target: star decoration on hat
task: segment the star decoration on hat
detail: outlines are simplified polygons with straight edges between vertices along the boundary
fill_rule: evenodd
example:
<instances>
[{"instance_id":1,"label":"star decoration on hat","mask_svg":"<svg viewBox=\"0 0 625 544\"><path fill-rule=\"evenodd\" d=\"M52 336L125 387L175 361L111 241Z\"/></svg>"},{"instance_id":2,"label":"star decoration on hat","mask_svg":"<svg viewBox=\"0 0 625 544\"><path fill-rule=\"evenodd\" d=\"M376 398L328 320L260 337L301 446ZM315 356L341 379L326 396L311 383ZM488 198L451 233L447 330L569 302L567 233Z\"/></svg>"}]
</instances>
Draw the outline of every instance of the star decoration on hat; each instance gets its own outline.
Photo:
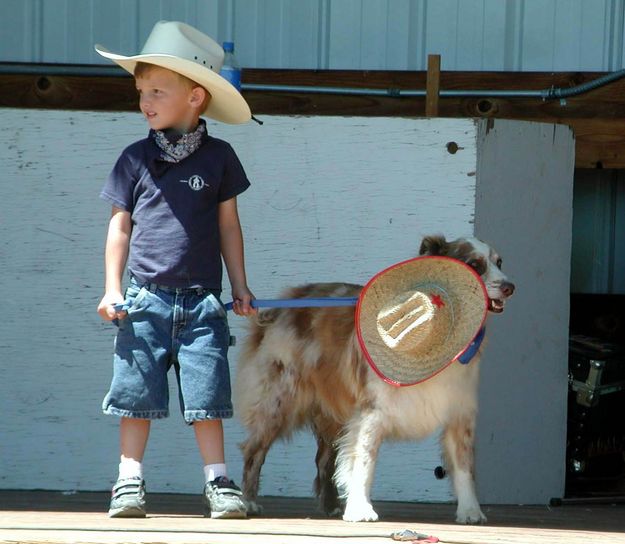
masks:
<instances>
[{"instance_id":1,"label":"star decoration on hat","mask_svg":"<svg viewBox=\"0 0 625 544\"><path fill-rule=\"evenodd\" d=\"M440 296L435 294L431 294L430 297L433 304L438 308L445 306L444 302Z\"/></svg>"}]
</instances>

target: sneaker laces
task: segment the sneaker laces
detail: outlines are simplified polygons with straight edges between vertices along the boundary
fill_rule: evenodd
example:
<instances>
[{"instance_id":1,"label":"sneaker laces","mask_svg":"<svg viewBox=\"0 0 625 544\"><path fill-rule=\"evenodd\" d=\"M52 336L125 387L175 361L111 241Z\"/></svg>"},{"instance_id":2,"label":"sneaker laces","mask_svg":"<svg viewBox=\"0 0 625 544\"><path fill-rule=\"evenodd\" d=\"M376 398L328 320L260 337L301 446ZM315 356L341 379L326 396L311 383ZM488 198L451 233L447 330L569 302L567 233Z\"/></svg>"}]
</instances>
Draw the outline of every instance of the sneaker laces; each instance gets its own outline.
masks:
<instances>
[{"instance_id":1,"label":"sneaker laces","mask_svg":"<svg viewBox=\"0 0 625 544\"><path fill-rule=\"evenodd\" d=\"M242 495L242 492L234 482L234 481L224 476L220 476L207 484L207 486L212 486L210 487L215 488L218 493L230 493L238 495Z\"/></svg>"}]
</instances>

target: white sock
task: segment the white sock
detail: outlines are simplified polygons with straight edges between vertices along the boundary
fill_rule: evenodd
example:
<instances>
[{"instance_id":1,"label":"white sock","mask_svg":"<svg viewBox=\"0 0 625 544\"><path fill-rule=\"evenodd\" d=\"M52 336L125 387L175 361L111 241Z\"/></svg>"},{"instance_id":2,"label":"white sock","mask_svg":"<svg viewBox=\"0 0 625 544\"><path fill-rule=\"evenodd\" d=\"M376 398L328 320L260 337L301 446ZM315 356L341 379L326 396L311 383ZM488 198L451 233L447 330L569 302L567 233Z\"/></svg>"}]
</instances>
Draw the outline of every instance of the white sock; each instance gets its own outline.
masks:
<instances>
[{"instance_id":1,"label":"white sock","mask_svg":"<svg viewBox=\"0 0 625 544\"><path fill-rule=\"evenodd\" d=\"M206 465L203 467L206 483L210 482L221 476L227 477L227 469L225 463L219 463Z\"/></svg>"},{"instance_id":2,"label":"white sock","mask_svg":"<svg viewBox=\"0 0 625 544\"><path fill-rule=\"evenodd\" d=\"M142 463L131 458L122 457L119 466L119 475L118 479L122 479L137 478L143 479Z\"/></svg>"}]
</instances>

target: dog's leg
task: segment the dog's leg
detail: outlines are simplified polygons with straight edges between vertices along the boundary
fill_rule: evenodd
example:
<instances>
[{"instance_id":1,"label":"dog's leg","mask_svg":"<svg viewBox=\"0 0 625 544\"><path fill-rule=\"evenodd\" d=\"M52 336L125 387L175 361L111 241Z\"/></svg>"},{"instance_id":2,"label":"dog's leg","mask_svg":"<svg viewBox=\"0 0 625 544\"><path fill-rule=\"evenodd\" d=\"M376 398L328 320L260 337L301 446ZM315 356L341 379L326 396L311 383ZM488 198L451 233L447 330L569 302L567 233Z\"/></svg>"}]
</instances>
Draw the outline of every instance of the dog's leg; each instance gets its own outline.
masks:
<instances>
[{"instance_id":1,"label":"dog's leg","mask_svg":"<svg viewBox=\"0 0 625 544\"><path fill-rule=\"evenodd\" d=\"M243 496L247 504L249 514L253 515L262 513L262 507L256 503L259 488L261 468L265 460L267 452L274 441L277 437L277 431L263 436L251 435L241 445L244 464L243 469L242 486Z\"/></svg>"},{"instance_id":2,"label":"dog's leg","mask_svg":"<svg viewBox=\"0 0 625 544\"><path fill-rule=\"evenodd\" d=\"M454 490L458 501L456 522L464 524L480 524L486 522L486 517L482 512L476 494L474 476L474 439L475 421L474 417L461 416L445 426L441 438L446 467L451 476Z\"/></svg>"},{"instance_id":3,"label":"dog's leg","mask_svg":"<svg viewBox=\"0 0 625 544\"><path fill-rule=\"evenodd\" d=\"M271 358L272 351L269 346L263 351L250 352L239 363L237 374L237 400L240 420L248 432L247 438L240 446L243 457L243 469L242 486L243 496L248 505L248 514L259 514L263 509L256 503L260 484L260 471L270 448L277 439L287 436L293 430L299 414L305 409L296 405L298 376L295 372L286 370L286 366L279 357Z\"/></svg>"},{"instance_id":4,"label":"dog's leg","mask_svg":"<svg viewBox=\"0 0 625 544\"><path fill-rule=\"evenodd\" d=\"M377 455L382 439L382 423L378 414L373 409L358 414L351 420L347 427L347 432L339 442L339 449L337 461L336 481L346 500L345 511L343 517L344 521L376 521L378 516L370 502L369 494L372 483Z\"/></svg>"},{"instance_id":5,"label":"dog's leg","mask_svg":"<svg viewBox=\"0 0 625 544\"><path fill-rule=\"evenodd\" d=\"M336 516L340 514L342 510L340 503L336 486L333 479L336 466L336 441L339 429L338 425L319 420L319 418L315 418L313 425L314 432L316 436L318 449L315 460L317 468L317 475L314 482L314 491L318 498L320 507L328 516Z\"/></svg>"},{"instance_id":6,"label":"dog's leg","mask_svg":"<svg viewBox=\"0 0 625 544\"><path fill-rule=\"evenodd\" d=\"M254 411L254 417L246 417L244 421L249 433L247 439L240 445L243 456L243 469L242 486L243 496L247 503L249 514L262 514L262 507L256 503L260 482L260 475L261 469L271 445L289 429L289 415L293 415L289 410L289 406L293 406L293 398L288 396L284 387L278 388L285 383L276 380L275 387L268 393L265 388L265 397L262 402L249 409Z\"/></svg>"}]
</instances>

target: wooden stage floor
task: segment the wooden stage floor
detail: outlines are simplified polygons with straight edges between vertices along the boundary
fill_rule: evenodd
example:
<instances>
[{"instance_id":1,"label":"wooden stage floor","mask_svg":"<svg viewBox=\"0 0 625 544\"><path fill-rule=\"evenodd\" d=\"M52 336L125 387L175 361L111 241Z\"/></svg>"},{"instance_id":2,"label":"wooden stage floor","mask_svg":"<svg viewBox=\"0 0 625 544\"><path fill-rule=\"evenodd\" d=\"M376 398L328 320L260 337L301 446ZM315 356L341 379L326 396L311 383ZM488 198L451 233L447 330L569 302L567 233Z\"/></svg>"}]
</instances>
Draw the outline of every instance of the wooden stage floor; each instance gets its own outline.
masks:
<instances>
[{"instance_id":1,"label":"wooden stage floor","mask_svg":"<svg viewBox=\"0 0 625 544\"><path fill-rule=\"evenodd\" d=\"M392 544L391 533L407 529L438 537L441 543L460 544L586 544L625 543L625 505L622 500L614 504L569 504L557 507L539 506L484 506L483 510L490 520L485 526L461 526L453 523L455 506L446 504L420 504L400 502L378 502L375 506L382 519L376 523L348 523L338 519L330 519L318 513L313 499L276 498L266 497L259 501L265 508L264 516L241 520L212 520L203 518L199 496L168 494L149 494L149 513L147 519L117 520L107 518L108 494L92 492L72 494L43 491L0 491L0 543L52 544L61 543L101 543L105 544L140 543L181 543L226 544L234 543L301 544L307 543Z\"/></svg>"}]
</instances>

